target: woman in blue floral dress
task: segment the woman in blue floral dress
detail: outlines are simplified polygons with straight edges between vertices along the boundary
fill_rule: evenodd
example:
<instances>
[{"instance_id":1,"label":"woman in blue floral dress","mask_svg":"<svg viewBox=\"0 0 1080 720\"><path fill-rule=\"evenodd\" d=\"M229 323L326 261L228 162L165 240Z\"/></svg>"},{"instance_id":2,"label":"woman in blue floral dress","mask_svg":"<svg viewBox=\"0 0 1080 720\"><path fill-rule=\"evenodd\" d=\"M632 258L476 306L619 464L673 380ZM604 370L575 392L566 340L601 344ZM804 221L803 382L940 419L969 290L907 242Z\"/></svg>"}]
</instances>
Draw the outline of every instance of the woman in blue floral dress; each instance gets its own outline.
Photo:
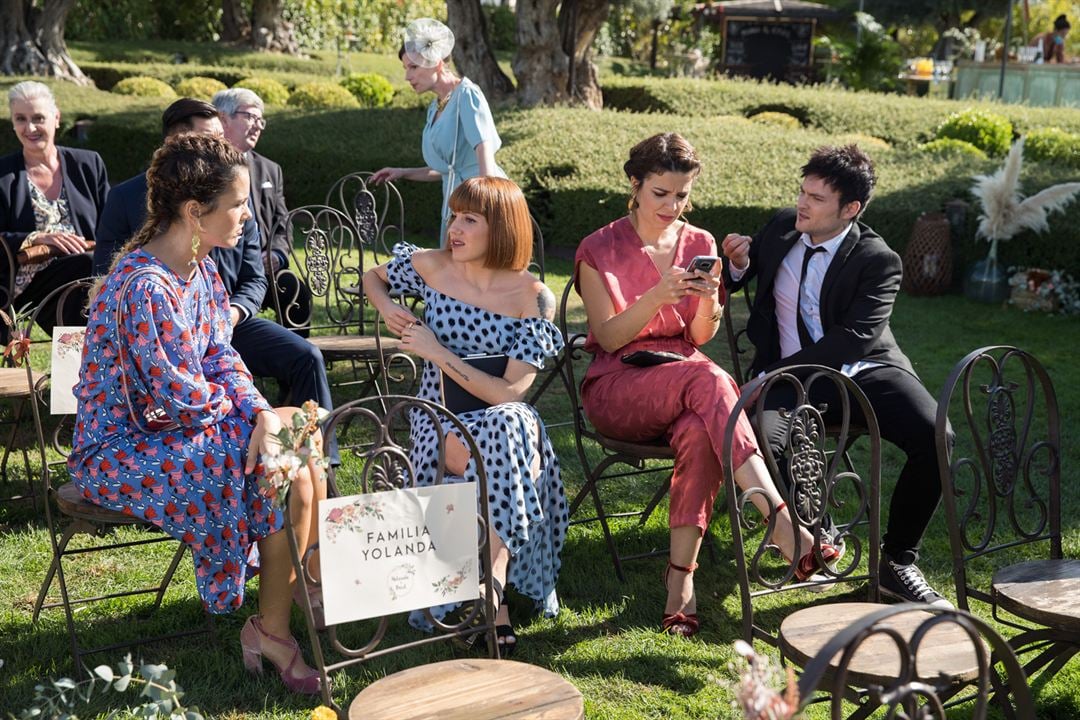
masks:
<instances>
[{"instance_id":1,"label":"woman in blue floral dress","mask_svg":"<svg viewBox=\"0 0 1080 720\"><path fill-rule=\"evenodd\" d=\"M245 159L223 140L212 135L184 134L169 138L155 155L148 173L148 218L92 297L79 382L75 388L78 405L73 446L68 462L73 480L88 501L151 522L192 548L198 590L209 613L230 613L242 605L250 555L257 543L261 569L259 614L251 616L240 634L244 660L250 670L261 670L261 657L271 661L291 691L319 693L319 675L305 664L288 625L294 579L282 512L259 484L264 459L280 454L278 432L296 409L274 410L253 386L250 373L232 347L228 299L209 253L214 247L235 248L248 216L249 179ZM325 481L313 461L298 471L289 496L289 510L301 549L311 545L315 501L325 495Z\"/></svg>"},{"instance_id":2,"label":"woman in blue floral dress","mask_svg":"<svg viewBox=\"0 0 1080 720\"><path fill-rule=\"evenodd\" d=\"M568 520L567 507L557 459L536 409L522 401L545 357L553 357L562 347L561 334L551 321L556 305L551 290L525 270L532 252L532 225L523 195L515 184L503 178L479 177L465 181L450 197L451 217L445 250L421 250L405 243L395 246L393 259L365 274L364 289L391 331L403 338L402 348L426 359L419 396L440 403L439 376L444 372L491 407L461 413L456 417L469 429L480 451L488 487L493 575L498 587L508 582L550 617L558 612L556 584ZM430 418L418 413L411 427L411 460L421 482L433 480L439 435L447 436L447 470L470 481L477 480L476 465L458 436L445 425L436 428ZM498 378L465 364L461 358L472 354L507 354L506 372ZM505 602L500 602L496 622L502 655L510 653L516 643ZM423 323L392 299L391 295L419 295L424 301ZM449 609L444 606L432 611L438 617Z\"/></svg>"}]
</instances>

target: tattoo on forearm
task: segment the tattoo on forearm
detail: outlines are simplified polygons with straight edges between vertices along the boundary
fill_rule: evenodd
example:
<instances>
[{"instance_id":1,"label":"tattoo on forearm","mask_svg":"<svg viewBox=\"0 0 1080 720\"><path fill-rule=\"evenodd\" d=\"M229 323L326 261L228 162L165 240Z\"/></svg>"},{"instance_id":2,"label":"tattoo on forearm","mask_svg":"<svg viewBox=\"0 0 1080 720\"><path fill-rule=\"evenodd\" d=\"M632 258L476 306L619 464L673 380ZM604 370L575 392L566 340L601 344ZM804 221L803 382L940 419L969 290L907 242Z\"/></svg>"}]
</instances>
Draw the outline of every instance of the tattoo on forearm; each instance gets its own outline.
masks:
<instances>
[{"instance_id":1,"label":"tattoo on forearm","mask_svg":"<svg viewBox=\"0 0 1080 720\"><path fill-rule=\"evenodd\" d=\"M462 369L458 367L452 363L448 363L447 367L452 370L464 380L467 382L471 381L469 375Z\"/></svg>"},{"instance_id":2,"label":"tattoo on forearm","mask_svg":"<svg viewBox=\"0 0 1080 720\"><path fill-rule=\"evenodd\" d=\"M537 299L538 309L541 317L550 320L554 319L555 309L555 299L551 290L544 286L538 294Z\"/></svg>"}]
</instances>

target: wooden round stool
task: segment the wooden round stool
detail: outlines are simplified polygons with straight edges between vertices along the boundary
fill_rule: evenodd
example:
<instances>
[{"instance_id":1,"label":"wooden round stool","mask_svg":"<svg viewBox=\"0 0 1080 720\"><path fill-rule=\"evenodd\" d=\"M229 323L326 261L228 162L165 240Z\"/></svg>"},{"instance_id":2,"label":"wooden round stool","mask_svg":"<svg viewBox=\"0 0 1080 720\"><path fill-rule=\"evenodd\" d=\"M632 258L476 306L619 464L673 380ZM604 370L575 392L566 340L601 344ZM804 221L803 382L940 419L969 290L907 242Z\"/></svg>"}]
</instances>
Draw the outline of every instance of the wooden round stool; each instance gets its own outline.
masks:
<instances>
[{"instance_id":1,"label":"wooden round stool","mask_svg":"<svg viewBox=\"0 0 1080 720\"><path fill-rule=\"evenodd\" d=\"M376 681L359 693L349 706L349 720L399 720L406 717L415 720L497 720L503 718L518 720L580 720L584 717L582 695L572 684L553 672L530 664L506 660L478 659L458 659L416 667L396 673Z\"/></svg>"},{"instance_id":2,"label":"wooden round stool","mask_svg":"<svg viewBox=\"0 0 1080 720\"><path fill-rule=\"evenodd\" d=\"M886 605L860 602L846 602L818 605L800 610L784 618L780 632L781 650L803 668L836 633L865 616L880 610ZM969 682L978 676L978 662L974 642L961 627L952 623L944 623L929 631L920 646L917 661L918 678L939 685L944 681L954 685ZM895 643L887 636L879 635L868 639L853 656L849 665L849 682L860 687L867 687L872 684L889 686L900 674L901 661ZM908 641L920 624L932 618L930 612L912 611L890 617L887 624ZM833 659L833 668L840 659L839 655Z\"/></svg>"}]
</instances>

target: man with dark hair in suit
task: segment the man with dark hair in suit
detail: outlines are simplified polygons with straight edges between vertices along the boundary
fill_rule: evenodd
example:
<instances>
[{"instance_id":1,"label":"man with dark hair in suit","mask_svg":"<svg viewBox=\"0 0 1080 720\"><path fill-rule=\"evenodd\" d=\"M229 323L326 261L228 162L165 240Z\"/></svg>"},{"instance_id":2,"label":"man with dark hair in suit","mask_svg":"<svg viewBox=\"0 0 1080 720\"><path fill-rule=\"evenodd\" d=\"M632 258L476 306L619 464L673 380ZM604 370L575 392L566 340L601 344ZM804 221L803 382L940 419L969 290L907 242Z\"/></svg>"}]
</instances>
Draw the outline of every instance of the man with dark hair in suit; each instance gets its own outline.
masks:
<instances>
[{"instance_id":1,"label":"man with dark hair in suit","mask_svg":"<svg viewBox=\"0 0 1080 720\"><path fill-rule=\"evenodd\" d=\"M279 319L286 327L303 327L310 324L311 310L311 293L292 273L277 274L288 267L291 241L283 224L288 212L285 200L283 174L281 166L254 151L267 122L264 116L264 103L256 93L246 88L234 88L220 91L214 95L212 102L219 114L223 127L225 139L247 159L250 173L250 186L256 221L265 244L263 251L263 262L268 277L278 279L271 283L270 291L277 294L276 308L273 296L268 292L263 307L280 311ZM306 337L308 331L304 329L299 332Z\"/></svg>"},{"instance_id":2,"label":"man with dark hair in suit","mask_svg":"<svg viewBox=\"0 0 1080 720\"><path fill-rule=\"evenodd\" d=\"M324 361L320 350L292 331L276 323L256 316L263 304L268 284L262 261L262 245L258 227L252 216L244 225L242 241L233 249L215 248L211 254L230 300L230 313L233 324L232 344L255 377L273 377L287 395L288 404L299 405L310 398L316 400L320 406L329 410L333 407ZM96 246L94 250L94 272L101 275L109 270L115 255L145 222L147 185L146 174L142 173L112 188L98 222ZM222 126L215 106L200 100L181 98L168 107L162 115L164 137L181 132L205 132L222 135ZM327 447L332 462L337 462L337 450L331 439Z\"/></svg>"},{"instance_id":3,"label":"man with dark hair in suit","mask_svg":"<svg viewBox=\"0 0 1080 720\"><path fill-rule=\"evenodd\" d=\"M941 498L935 444L936 403L897 344L888 323L902 276L901 259L873 230L859 220L872 195L876 180L871 159L854 145L818 148L803 167L797 207L779 211L754 238L730 233L721 244L728 263L724 271L726 287L735 291L756 276L757 285L746 332L757 350L751 372L762 373L799 363L829 366L850 378L864 391L876 415L883 438L899 447L907 456L890 503L880 569L881 592L904 600L951 607L950 603L928 584L917 566L918 546ZM770 398L762 426L772 448L783 447L785 424L779 420L778 408L792 406L791 398ZM813 403L825 401L835 411L837 404L826 397L810 397ZM853 407L854 419L861 419L857 406Z\"/></svg>"}]
</instances>

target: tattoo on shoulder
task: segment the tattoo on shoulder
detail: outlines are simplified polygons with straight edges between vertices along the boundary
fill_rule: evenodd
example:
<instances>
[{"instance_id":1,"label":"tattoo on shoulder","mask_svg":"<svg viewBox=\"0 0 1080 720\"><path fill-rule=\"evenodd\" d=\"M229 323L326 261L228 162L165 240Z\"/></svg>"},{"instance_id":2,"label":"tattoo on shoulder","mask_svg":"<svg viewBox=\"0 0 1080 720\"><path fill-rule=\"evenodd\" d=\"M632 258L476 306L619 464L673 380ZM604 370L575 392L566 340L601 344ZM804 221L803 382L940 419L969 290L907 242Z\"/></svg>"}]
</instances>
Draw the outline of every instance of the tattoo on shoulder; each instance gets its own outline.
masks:
<instances>
[{"instance_id":1,"label":"tattoo on shoulder","mask_svg":"<svg viewBox=\"0 0 1080 720\"><path fill-rule=\"evenodd\" d=\"M551 290L545 286L541 290L537 296L537 303L539 312L542 317L549 320L553 320L555 313L555 297Z\"/></svg>"}]
</instances>

